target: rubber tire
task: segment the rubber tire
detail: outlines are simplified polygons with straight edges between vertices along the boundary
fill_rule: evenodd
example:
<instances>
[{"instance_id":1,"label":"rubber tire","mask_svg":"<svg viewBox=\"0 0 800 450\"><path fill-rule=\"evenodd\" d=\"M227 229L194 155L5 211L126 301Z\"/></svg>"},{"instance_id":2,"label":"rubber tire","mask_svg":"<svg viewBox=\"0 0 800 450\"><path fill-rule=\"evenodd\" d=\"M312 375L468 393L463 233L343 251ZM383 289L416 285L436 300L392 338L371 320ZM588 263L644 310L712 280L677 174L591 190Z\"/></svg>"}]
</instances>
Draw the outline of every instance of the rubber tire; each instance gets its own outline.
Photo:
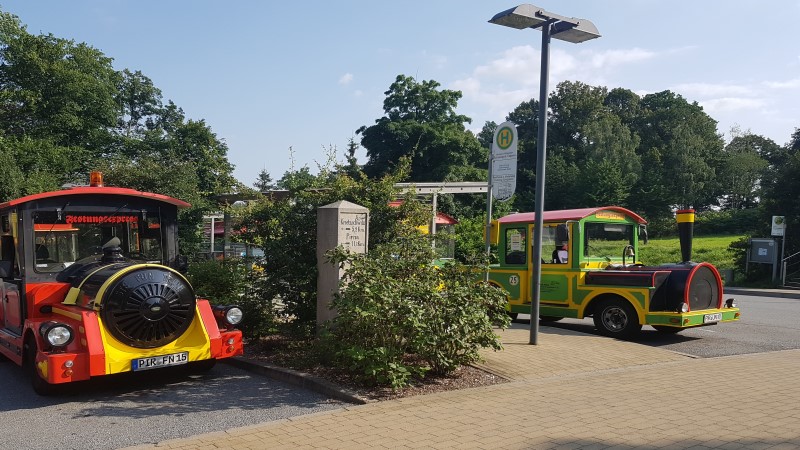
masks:
<instances>
[{"instance_id":1,"label":"rubber tire","mask_svg":"<svg viewBox=\"0 0 800 450\"><path fill-rule=\"evenodd\" d=\"M604 301L594 309L593 319L595 326L601 335L622 339L628 339L639 333L642 326L638 321L638 317L635 310L631 304L624 300L618 299L610 299Z\"/></svg>"},{"instance_id":2,"label":"rubber tire","mask_svg":"<svg viewBox=\"0 0 800 450\"><path fill-rule=\"evenodd\" d=\"M24 370L31 380L32 389L39 395L44 396L48 396L58 393L58 386L49 383L40 376L38 371L35 366L35 358L37 350L35 342L32 342L32 339L27 339L24 344L24 360L23 364Z\"/></svg>"},{"instance_id":3,"label":"rubber tire","mask_svg":"<svg viewBox=\"0 0 800 450\"><path fill-rule=\"evenodd\" d=\"M677 334L684 330L684 328L672 327L670 326L652 325L653 328L660 333L665 334Z\"/></svg>"},{"instance_id":4,"label":"rubber tire","mask_svg":"<svg viewBox=\"0 0 800 450\"><path fill-rule=\"evenodd\" d=\"M545 323L552 323L560 321L564 317L550 316L540 316L540 322Z\"/></svg>"},{"instance_id":5,"label":"rubber tire","mask_svg":"<svg viewBox=\"0 0 800 450\"><path fill-rule=\"evenodd\" d=\"M509 312L507 313L510 318L512 322L518 319L518 313L515 313Z\"/></svg>"}]
</instances>

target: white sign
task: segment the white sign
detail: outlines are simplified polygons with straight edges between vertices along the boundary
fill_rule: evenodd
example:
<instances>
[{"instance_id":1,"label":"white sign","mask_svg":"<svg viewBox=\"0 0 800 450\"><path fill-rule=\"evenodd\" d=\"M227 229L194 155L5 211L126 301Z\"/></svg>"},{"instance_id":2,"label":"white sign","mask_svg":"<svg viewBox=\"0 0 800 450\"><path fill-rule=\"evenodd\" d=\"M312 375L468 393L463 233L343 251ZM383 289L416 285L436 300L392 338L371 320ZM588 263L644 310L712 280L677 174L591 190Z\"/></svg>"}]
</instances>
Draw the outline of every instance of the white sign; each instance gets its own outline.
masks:
<instances>
[{"instance_id":1,"label":"white sign","mask_svg":"<svg viewBox=\"0 0 800 450\"><path fill-rule=\"evenodd\" d=\"M491 176L492 194L494 198L500 201L504 201L508 200L513 196L516 186L517 164L517 155L518 139L516 125L511 122L504 122L497 127L494 134L491 155L492 166L491 169Z\"/></svg>"},{"instance_id":2,"label":"white sign","mask_svg":"<svg viewBox=\"0 0 800 450\"><path fill-rule=\"evenodd\" d=\"M784 236L785 234L786 223L785 222L785 216L772 216L772 229L771 236Z\"/></svg>"},{"instance_id":3,"label":"white sign","mask_svg":"<svg viewBox=\"0 0 800 450\"><path fill-rule=\"evenodd\" d=\"M346 249L354 253L366 254L367 217L367 213L348 213L342 212L339 218L338 229L338 242Z\"/></svg>"}]
</instances>

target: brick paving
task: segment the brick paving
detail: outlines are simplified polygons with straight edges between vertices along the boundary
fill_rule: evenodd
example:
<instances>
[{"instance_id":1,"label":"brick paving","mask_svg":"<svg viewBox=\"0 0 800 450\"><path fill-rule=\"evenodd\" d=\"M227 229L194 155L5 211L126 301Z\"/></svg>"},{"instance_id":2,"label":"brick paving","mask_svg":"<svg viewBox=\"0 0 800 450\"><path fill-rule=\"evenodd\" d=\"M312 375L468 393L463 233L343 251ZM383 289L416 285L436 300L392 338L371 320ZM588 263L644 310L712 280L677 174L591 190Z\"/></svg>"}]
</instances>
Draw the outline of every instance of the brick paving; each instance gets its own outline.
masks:
<instances>
[{"instance_id":1,"label":"brick paving","mask_svg":"<svg viewBox=\"0 0 800 450\"><path fill-rule=\"evenodd\" d=\"M499 332L506 350L484 353L484 367L513 381L504 384L419 396L356 406L186 438L135 448L198 449L360 449L468 448L489 449L634 449L800 449L800 350L794 350L703 359L691 357L656 348L563 330L552 329L539 333L539 346L528 345L529 330L507 330Z\"/></svg>"}]
</instances>

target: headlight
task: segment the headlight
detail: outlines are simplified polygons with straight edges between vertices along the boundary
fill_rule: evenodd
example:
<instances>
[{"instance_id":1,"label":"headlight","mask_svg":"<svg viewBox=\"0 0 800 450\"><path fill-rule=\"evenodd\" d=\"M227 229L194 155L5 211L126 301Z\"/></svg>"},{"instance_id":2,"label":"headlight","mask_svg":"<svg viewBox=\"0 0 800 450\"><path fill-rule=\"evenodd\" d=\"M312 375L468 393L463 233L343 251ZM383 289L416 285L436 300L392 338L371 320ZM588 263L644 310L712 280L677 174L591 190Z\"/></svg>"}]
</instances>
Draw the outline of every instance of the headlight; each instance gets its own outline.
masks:
<instances>
[{"instance_id":1,"label":"headlight","mask_svg":"<svg viewBox=\"0 0 800 450\"><path fill-rule=\"evenodd\" d=\"M237 325L242 322L243 317L243 313L240 307L236 306L215 306L214 311L215 317L220 320L229 325L233 326Z\"/></svg>"},{"instance_id":2,"label":"headlight","mask_svg":"<svg viewBox=\"0 0 800 450\"><path fill-rule=\"evenodd\" d=\"M727 308L736 308L737 306L735 299L731 298L729 299L727 299L725 303Z\"/></svg>"},{"instance_id":3,"label":"headlight","mask_svg":"<svg viewBox=\"0 0 800 450\"><path fill-rule=\"evenodd\" d=\"M40 335L51 345L55 347L62 347L68 345L73 339L73 331L68 325L56 322L44 322L39 329Z\"/></svg>"},{"instance_id":4,"label":"headlight","mask_svg":"<svg viewBox=\"0 0 800 450\"><path fill-rule=\"evenodd\" d=\"M683 313L685 313L689 311L689 307L688 303L684 302L681 305L681 309L679 310Z\"/></svg>"}]
</instances>

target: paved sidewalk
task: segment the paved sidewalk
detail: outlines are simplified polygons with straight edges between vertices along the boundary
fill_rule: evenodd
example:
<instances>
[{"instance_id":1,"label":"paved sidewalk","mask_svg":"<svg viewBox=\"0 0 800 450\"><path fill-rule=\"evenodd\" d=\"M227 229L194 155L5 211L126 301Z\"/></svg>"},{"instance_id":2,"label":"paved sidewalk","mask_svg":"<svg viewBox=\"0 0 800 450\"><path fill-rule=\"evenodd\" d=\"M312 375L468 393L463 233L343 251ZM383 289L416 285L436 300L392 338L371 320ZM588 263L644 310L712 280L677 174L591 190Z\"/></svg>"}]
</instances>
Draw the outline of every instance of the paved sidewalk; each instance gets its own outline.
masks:
<instances>
[{"instance_id":1,"label":"paved sidewalk","mask_svg":"<svg viewBox=\"0 0 800 450\"><path fill-rule=\"evenodd\" d=\"M236 449L298 448L313 449L433 448L483 448L487 449L566 448L596 449L607 448L682 448L703 449L800 448L800 350L794 350L706 359L698 359L661 349L558 329L546 328L539 333L539 346L528 345L528 329L500 331L506 350L486 353L484 367L513 380L504 384L347 407L342 409L165 442L136 448L203 449L231 448Z\"/></svg>"}]
</instances>

